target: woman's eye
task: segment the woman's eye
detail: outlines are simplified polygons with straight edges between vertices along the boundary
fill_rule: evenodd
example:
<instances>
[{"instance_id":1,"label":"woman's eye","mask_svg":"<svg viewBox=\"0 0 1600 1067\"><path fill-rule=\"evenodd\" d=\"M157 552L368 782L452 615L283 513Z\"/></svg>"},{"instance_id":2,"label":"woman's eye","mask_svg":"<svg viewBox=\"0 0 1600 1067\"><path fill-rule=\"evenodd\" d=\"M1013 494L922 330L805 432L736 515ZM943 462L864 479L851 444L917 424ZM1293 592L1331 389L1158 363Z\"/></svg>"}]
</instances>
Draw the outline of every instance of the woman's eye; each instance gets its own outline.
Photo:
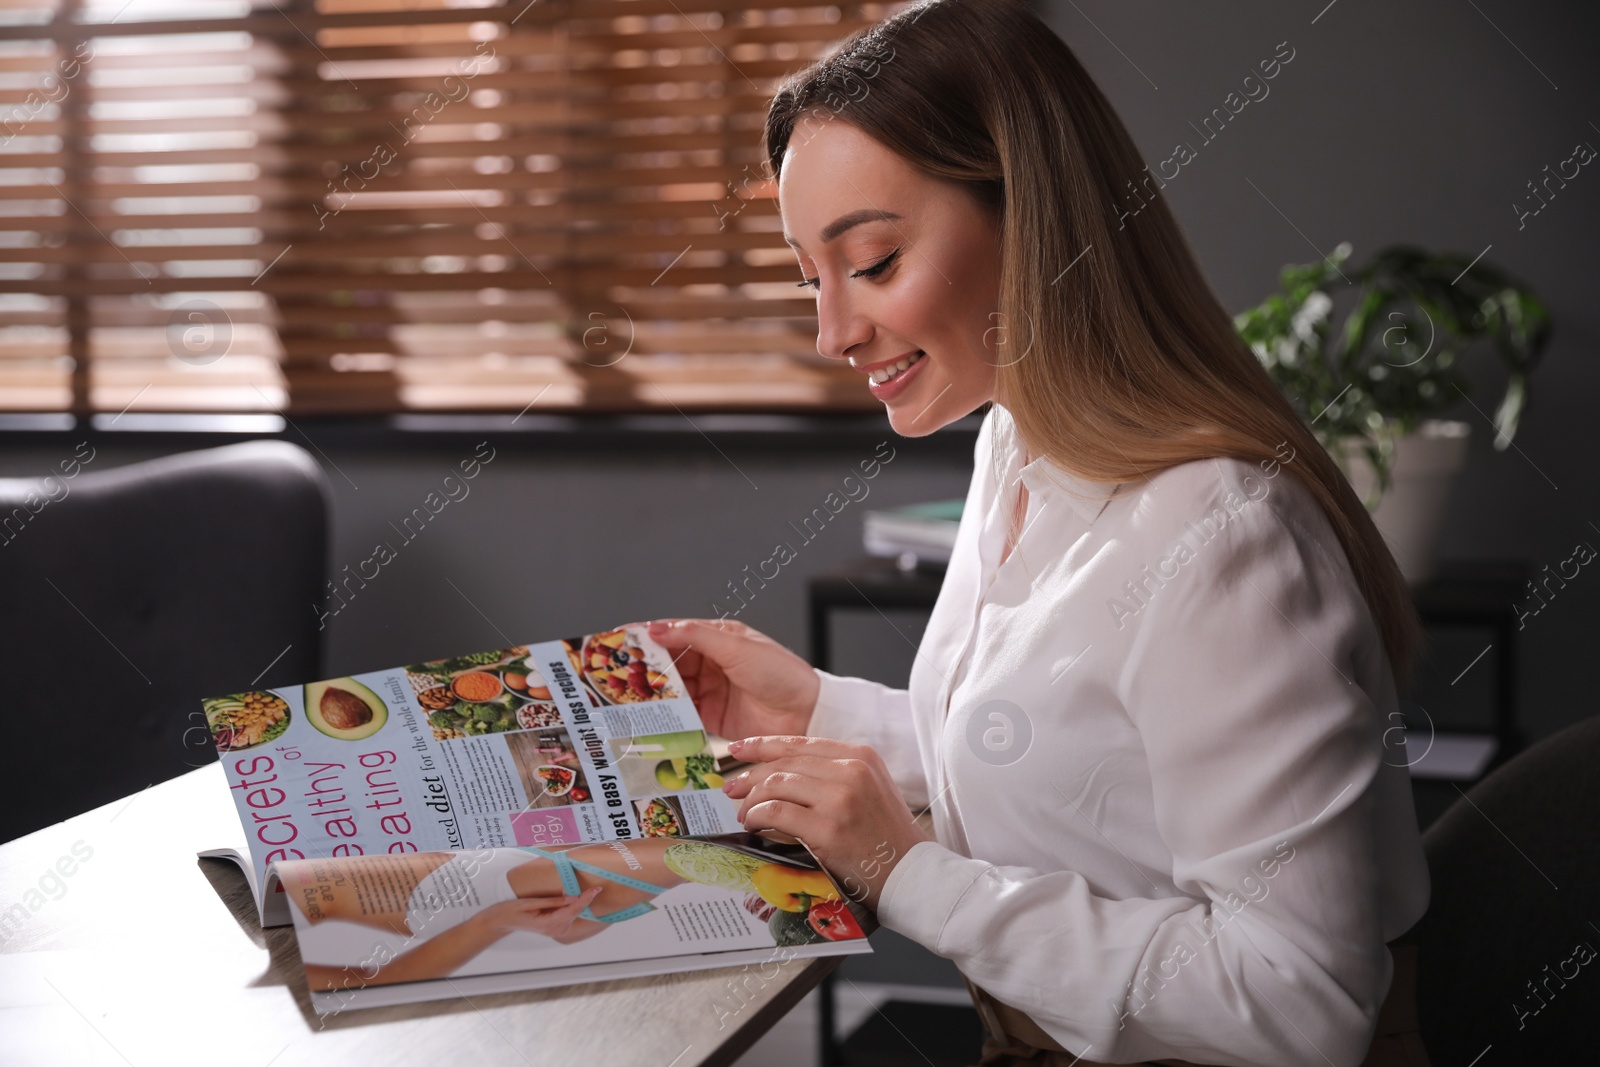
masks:
<instances>
[{"instance_id":1,"label":"woman's eye","mask_svg":"<svg viewBox=\"0 0 1600 1067\"><path fill-rule=\"evenodd\" d=\"M872 266L853 273L850 277L871 277L882 273L894 261L900 249L896 249L878 263Z\"/></svg>"},{"instance_id":2,"label":"woman's eye","mask_svg":"<svg viewBox=\"0 0 1600 1067\"><path fill-rule=\"evenodd\" d=\"M878 263L871 266L852 273L850 278L867 277L873 277L882 273L894 261L900 250L896 249ZM812 287L820 290L820 275L815 278L805 279L798 283L796 287Z\"/></svg>"}]
</instances>

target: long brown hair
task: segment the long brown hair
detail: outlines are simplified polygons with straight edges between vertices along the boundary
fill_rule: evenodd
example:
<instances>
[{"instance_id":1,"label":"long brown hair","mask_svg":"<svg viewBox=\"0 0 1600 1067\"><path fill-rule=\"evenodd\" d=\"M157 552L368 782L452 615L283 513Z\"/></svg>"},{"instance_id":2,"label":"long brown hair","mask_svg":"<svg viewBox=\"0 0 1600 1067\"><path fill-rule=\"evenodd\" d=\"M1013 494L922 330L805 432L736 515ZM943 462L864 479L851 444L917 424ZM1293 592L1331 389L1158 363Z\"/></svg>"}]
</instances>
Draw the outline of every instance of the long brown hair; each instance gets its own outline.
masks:
<instances>
[{"instance_id":1,"label":"long brown hair","mask_svg":"<svg viewBox=\"0 0 1600 1067\"><path fill-rule=\"evenodd\" d=\"M1366 509L1336 464L1260 365L1205 279L1182 231L1119 117L1064 41L1019 0L923 0L844 40L827 55L783 81L771 102L765 129L767 162L775 179L787 150L819 122L847 121L932 177L957 183L1001 221L1000 312L1010 355L997 365L997 393L1030 451L1094 483L1137 482L1185 461L1221 457L1270 464L1294 449L1289 468L1309 487L1331 524L1382 638L1398 689L1405 689L1422 635L1415 608L1397 564Z\"/></svg>"}]
</instances>

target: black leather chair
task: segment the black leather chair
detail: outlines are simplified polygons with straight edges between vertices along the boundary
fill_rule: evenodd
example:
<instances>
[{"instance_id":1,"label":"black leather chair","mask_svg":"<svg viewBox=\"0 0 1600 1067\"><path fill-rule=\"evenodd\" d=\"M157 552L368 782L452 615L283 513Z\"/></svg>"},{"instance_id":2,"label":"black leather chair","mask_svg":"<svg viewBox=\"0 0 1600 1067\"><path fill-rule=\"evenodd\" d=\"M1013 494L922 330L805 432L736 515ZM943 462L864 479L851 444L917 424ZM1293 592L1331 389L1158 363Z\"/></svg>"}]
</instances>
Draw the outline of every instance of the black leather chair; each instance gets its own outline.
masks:
<instances>
[{"instance_id":1,"label":"black leather chair","mask_svg":"<svg viewBox=\"0 0 1600 1067\"><path fill-rule=\"evenodd\" d=\"M1595 1023L1600 998L1600 725L1595 717L1544 740L1496 770L1455 803L1423 836L1433 885L1430 909L1408 938L1418 942L1418 1013L1423 1038L1434 1065L1575 1064L1597 1062Z\"/></svg>"},{"instance_id":2,"label":"black leather chair","mask_svg":"<svg viewBox=\"0 0 1600 1067\"><path fill-rule=\"evenodd\" d=\"M199 706L201 697L319 677L321 652L315 611L326 569L327 491L323 475L309 453L287 442L262 441L184 453L115 468L75 467L70 449L55 479L0 479L0 620L7 801L0 805L0 841L8 840L215 760Z\"/></svg>"}]
</instances>

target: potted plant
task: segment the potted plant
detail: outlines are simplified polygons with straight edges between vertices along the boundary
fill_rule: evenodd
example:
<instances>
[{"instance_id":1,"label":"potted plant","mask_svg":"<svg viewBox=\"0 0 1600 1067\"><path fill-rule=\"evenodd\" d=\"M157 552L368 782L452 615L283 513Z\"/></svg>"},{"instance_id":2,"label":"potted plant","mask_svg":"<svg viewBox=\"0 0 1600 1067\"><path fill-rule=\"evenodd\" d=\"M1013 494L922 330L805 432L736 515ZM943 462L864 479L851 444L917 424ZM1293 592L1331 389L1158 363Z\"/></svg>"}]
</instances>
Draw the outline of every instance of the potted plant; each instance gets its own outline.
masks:
<instances>
[{"instance_id":1,"label":"potted plant","mask_svg":"<svg viewBox=\"0 0 1600 1067\"><path fill-rule=\"evenodd\" d=\"M1488 342L1509 375L1505 392L1493 417L1496 450L1509 447L1526 406L1528 379L1549 339L1547 308L1528 288L1492 266L1454 254L1432 254L1410 246L1386 247L1361 269L1341 269L1352 249L1346 241L1320 262L1284 267L1278 292L1235 317L1236 327L1276 382L1335 458L1367 505L1410 583L1425 581L1433 572L1450 484L1465 459L1470 424L1436 418L1472 392L1459 358L1479 342ZM1336 299L1350 307L1336 331L1333 313Z\"/></svg>"}]
</instances>

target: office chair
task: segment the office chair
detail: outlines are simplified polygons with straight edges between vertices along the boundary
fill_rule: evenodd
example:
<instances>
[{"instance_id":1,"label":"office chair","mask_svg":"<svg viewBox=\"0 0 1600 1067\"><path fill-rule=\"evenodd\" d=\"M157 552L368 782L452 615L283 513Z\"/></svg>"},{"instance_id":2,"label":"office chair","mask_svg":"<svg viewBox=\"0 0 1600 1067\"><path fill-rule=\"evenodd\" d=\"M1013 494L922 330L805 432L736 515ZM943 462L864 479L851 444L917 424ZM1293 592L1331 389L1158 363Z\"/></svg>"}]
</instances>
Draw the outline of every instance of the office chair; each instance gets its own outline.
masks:
<instances>
[{"instance_id":1,"label":"office chair","mask_svg":"<svg viewBox=\"0 0 1600 1067\"><path fill-rule=\"evenodd\" d=\"M261 441L183 453L105 470L93 464L93 445L66 448L50 479L0 479L0 643L3 648L8 802L0 805L0 841L16 837L217 759L204 726L200 698L318 677L320 666L319 624L314 610L326 570L327 488L312 456L287 442Z\"/></svg>"},{"instance_id":2,"label":"office chair","mask_svg":"<svg viewBox=\"0 0 1600 1067\"><path fill-rule=\"evenodd\" d=\"M1516 756L1467 792L1423 835L1432 881L1431 908L1407 938L1418 943L1418 1011L1423 1040L1435 1066L1596 1062L1595 1009L1600 1006L1600 772L1600 720L1598 716L1566 729Z\"/></svg>"}]
</instances>

